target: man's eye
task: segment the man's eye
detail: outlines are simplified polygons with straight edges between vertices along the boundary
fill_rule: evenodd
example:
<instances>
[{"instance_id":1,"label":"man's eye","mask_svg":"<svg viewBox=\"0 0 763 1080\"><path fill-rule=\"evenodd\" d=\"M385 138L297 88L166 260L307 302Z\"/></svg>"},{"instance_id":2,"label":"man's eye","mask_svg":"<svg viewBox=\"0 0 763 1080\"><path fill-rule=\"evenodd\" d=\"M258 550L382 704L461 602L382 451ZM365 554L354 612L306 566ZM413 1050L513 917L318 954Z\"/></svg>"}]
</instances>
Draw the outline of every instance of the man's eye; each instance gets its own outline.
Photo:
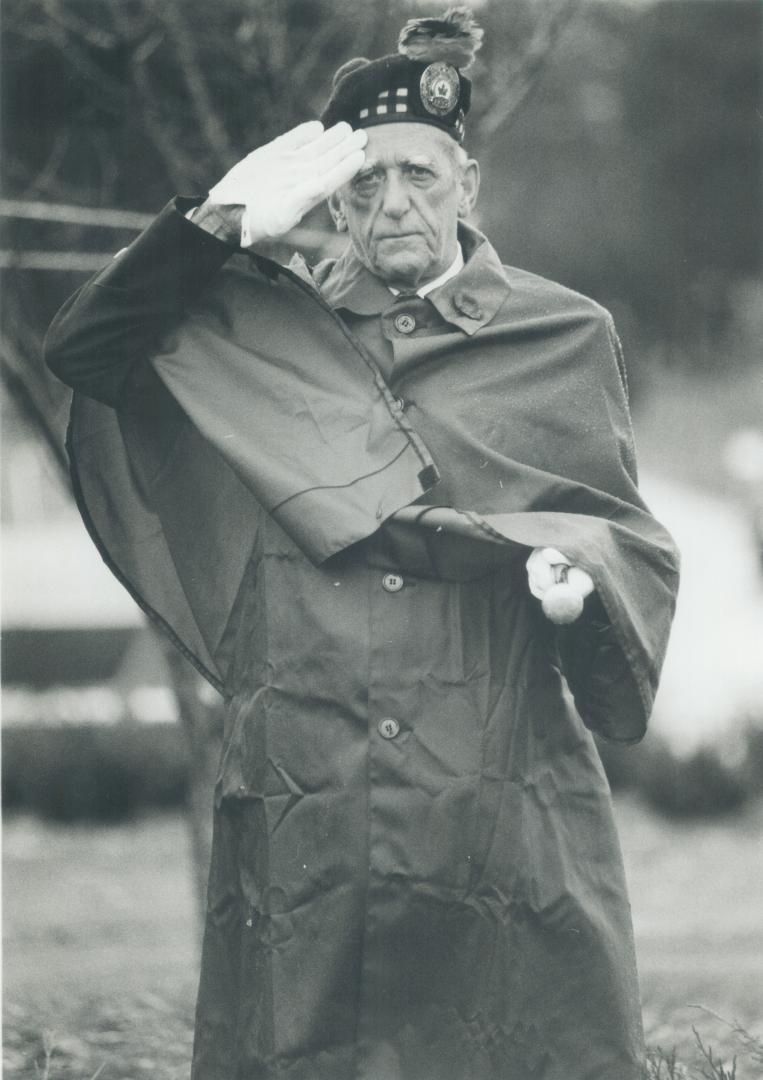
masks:
<instances>
[{"instance_id":1,"label":"man's eye","mask_svg":"<svg viewBox=\"0 0 763 1080\"><path fill-rule=\"evenodd\" d=\"M415 180L430 180L433 178L433 174L431 170L423 166L413 165L409 167L409 175Z\"/></svg>"},{"instance_id":2,"label":"man's eye","mask_svg":"<svg viewBox=\"0 0 763 1080\"><path fill-rule=\"evenodd\" d=\"M377 185L379 178L377 173L368 173L356 176L353 182L354 188L362 193L372 190Z\"/></svg>"}]
</instances>

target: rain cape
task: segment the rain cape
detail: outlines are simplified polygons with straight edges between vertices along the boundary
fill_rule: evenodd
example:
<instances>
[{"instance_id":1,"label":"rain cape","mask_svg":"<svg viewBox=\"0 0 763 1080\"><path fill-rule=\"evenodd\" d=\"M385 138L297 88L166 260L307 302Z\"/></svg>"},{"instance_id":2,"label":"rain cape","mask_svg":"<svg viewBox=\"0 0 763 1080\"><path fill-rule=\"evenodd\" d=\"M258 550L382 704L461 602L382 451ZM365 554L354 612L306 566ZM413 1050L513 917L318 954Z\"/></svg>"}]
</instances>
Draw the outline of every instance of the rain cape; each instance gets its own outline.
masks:
<instances>
[{"instance_id":1,"label":"rain cape","mask_svg":"<svg viewBox=\"0 0 763 1080\"><path fill-rule=\"evenodd\" d=\"M499 307L477 334L438 328L405 346L400 374L388 385L368 351L303 275L257 257L235 256L163 337L149 364L135 365L117 410L75 395L69 444L80 509L105 559L144 608L230 702L219 785L194 1057L194 1080L232 1080L232 1076L302 1080L635 1080L640 1075L641 1031L629 910L606 782L587 726L618 741L637 740L645 729L662 663L677 586L676 549L638 496L624 377L611 319L592 301L528 274L507 269ZM557 632L528 593L523 561L536 546L555 546L590 573L597 589L579 623ZM478 239L466 267L495 254ZM390 570L405 583L398 593L384 591ZM398 720L399 735L387 739L379 722Z\"/></svg>"}]
</instances>

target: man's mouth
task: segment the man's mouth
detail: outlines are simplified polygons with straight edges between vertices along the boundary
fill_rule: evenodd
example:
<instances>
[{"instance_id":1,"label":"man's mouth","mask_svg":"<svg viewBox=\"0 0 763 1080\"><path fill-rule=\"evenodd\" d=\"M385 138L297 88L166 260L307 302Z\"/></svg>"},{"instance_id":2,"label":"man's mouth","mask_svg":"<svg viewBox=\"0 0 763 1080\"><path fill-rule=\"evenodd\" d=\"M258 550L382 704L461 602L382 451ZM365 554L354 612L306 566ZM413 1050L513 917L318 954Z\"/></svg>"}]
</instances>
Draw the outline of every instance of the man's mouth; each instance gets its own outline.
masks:
<instances>
[{"instance_id":1,"label":"man's mouth","mask_svg":"<svg viewBox=\"0 0 763 1080\"><path fill-rule=\"evenodd\" d=\"M394 241L397 240L408 240L420 236L421 234L414 232L398 234L385 234L377 238L378 242L390 240Z\"/></svg>"}]
</instances>

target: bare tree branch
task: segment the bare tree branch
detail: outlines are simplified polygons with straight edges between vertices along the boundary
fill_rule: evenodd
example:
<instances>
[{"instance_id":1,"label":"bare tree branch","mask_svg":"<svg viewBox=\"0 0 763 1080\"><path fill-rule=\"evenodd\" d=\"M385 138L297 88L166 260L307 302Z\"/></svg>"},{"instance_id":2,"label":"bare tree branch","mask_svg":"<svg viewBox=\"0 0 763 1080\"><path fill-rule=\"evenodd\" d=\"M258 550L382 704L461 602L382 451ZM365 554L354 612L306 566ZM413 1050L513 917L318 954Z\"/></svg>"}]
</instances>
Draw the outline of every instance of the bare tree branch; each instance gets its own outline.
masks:
<instances>
[{"instance_id":1,"label":"bare tree branch","mask_svg":"<svg viewBox=\"0 0 763 1080\"><path fill-rule=\"evenodd\" d=\"M0 199L0 216L19 218L30 220L58 222L66 224L88 225L109 228L142 230L154 220L151 215L115 209L96 208L39 201Z\"/></svg>"},{"instance_id":2,"label":"bare tree branch","mask_svg":"<svg viewBox=\"0 0 763 1080\"><path fill-rule=\"evenodd\" d=\"M26 357L36 351L34 343L28 340L20 342L16 340L18 334L11 331L20 329L16 326L3 333L0 339L0 372L3 384L14 402L18 405L34 429L41 435L63 473L68 476L68 466L63 437L63 425L58 421L59 405L52 397L41 375ZM32 334L21 335L29 339Z\"/></svg>"},{"instance_id":3,"label":"bare tree branch","mask_svg":"<svg viewBox=\"0 0 763 1080\"><path fill-rule=\"evenodd\" d=\"M175 191L187 191L190 182L199 176L200 164L198 158L187 152L170 124L161 118L156 102L161 102L161 95L154 89L148 70L148 61L156 49L166 40L167 32L166 27L150 30L152 21L144 7L136 10L117 1L109 9L112 19L122 38L131 50L128 63L130 81L141 102L141 117L144 129L164 165L170 183Z\"/></svg>"},{"instance_id":4,"label":"bare tree branch","mask_svg":"<svg viewBox=\"0 0 763 1080\"><path fill-rule=\"evenodd\" d=\"M300 62L293 66L289 76L289 87L300 96L295 103L301 107L297 111L305 112L305 102L313 90L317 77L325 78L326 72L325 48L336 35L335 20L327 20L322 29L310 42L310 48L305 50ZM378 37L380 29L388 20L388 7L383 3L376 3L365 12L365 17L358 22L354 36L348 42L344 60L354 56L362 56L370 52Z\"/></svg>"},{"instance_id":5,"label":"bare tree branch","mask_svg":"<svg viewBox=\"0 0 763 1080\"><path fill-rule=\"evenodd\" d=\"M237 158L231 144L224 124L214 106L197 54L195 42L186 22L180 4L175 0L161 0L159 11L163 22L171 32L172 40L180 58L180 70L195 109L196 117L210 147L214 152L221 167L226 170L234 164Z\"/></svg>"},{"instance_id":6,"label":"bare tree branch","mask_svg":"<svg viewBox=\"0 0 763 1080\"><path fill-rule=\"evenodd\" d=\"M513 71L495 65L490 90L490 104L478 117L478 132L481 139L489 137L512 116L516 113L538 83L543 68L550 58L564 31L579 8L581 0L563 0L561 6L536 30L517 70Z\"/></svg>"},{"instance_id":7,"label":"bare tree branch","mask_svg":"<svg viewBox=\"0 0 763 1080\"><path fill-rule=\"evenodd\" d=\"M99 98L99 106L114 112L122 112L125 104L125 97L123 85L118 79L110 77L82 48L77 38L62 27L49 21L36 24L19 21L12 27L12 32L23 38L36 44L48 45L60 52L81 78L82 85L92 91L97 91Z\"/></svg>"},{"instance_id":8,"label":"bare tree branch","mask_svg":"<svg viewBox=\"0 0 763 1080\"><path fill-rule=\"evenodd\" d=\"M104 30L81 18L72 12L65 9L59 0L42 0L42 5L45 13L50 20L71 33L82 38L92 46L98 49L109 49L114 47L117 43L115 36Z\"/></svg>"},{"instance_id":9,"label":"bare tree branch","mask_svg":"<svg viewBox=\"0 0 763 1080\"><path fill-rule=\"evenodd\" d=\"M224 702L218 696L169 641L162 641L164 651L179 709L180 721L189 751L189 779L186 810L193 857L194 882L199 928L203 927L211 852L213 796L223 729Z\"/></svg>"},{"instance_id":10,"label":"bare tree branch","mask_svg":"<svg viewBox=\"0 0 763 1080\"><path fill-rule=\"evenodd\" d=\"M323 54L326 45L336 34L336 27L329 19L311 40L310 48L304 50L299 60L293 61L288 73L290 84L296 89L309 88L314 80L316 73L326 66Z\"/></svg>"},{"instance_id":11,"label":"bare tree branch","mask_svg":"<svg viewBox=\"0 0 763 1080\"><path fill-rule=\"evenodd\" d=\"M60 130L55 134L50 152L42 167L23 192L23 198L31 198L36 194L48 190L52 184L64 159L70 143L70 132L66 130Z\"/></svg>"},{"instance_id":12,"label":"bare tree branch","mask_svg":"<svg viewBox=\"0 0 763 1080\"><path fill-rule=\"evenodd\" d=\"M0 269L34 271L95 273L110 262L116 252L48 251L35 250L15 251L5 249L0 251ZM257 249L264 253L277 250L295 250L339 254L338 245L343 243L335 234L316 229L298 228L275 241L262 244Z\"/></svg>"},{"instance_id":13,"label":"bare tree branch","mask_svg":"<svg viewBox=\"0 0 763 1080\"><path fill-rule=\"evenodd\" d=\"M114 256L115 252L63 252L29 251L19 252L7 250L0 250L0 269L32 271L41 270L59 272L79 272L91 274L105 266Z\"/></svg>"}]
</instances>

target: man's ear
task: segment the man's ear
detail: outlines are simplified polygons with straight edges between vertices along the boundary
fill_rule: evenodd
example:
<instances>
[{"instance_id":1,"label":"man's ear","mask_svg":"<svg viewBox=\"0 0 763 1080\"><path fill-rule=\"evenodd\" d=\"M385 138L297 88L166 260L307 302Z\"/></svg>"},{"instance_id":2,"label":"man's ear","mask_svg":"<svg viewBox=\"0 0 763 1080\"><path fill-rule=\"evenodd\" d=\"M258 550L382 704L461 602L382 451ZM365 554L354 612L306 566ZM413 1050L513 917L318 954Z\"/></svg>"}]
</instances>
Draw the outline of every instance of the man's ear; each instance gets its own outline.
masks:
<instances>
[{"instance_id":1,"label":"man's ear","mask_svg":"<svg viewBox=\"0 0 763 1080\"><path fill-rule=\"evenodd\" d=\"M334 192L329 196L327 201L330 213L338 232L345 232L348 228L342 199L338 192Z\"/></svg>"},{"instance_id":2,"label":"man's ear","mask_svg":"<svg viewBox=\"0 0 763 1080\"><path fill-rule=\"evenodd\" d=\"M460 181L461 192L458 207L458 216L465 219L470 215L476 204L480 185L480 171L478 162L474 159L469 159L463 169Z\"/></svg>"}]
</instances>

